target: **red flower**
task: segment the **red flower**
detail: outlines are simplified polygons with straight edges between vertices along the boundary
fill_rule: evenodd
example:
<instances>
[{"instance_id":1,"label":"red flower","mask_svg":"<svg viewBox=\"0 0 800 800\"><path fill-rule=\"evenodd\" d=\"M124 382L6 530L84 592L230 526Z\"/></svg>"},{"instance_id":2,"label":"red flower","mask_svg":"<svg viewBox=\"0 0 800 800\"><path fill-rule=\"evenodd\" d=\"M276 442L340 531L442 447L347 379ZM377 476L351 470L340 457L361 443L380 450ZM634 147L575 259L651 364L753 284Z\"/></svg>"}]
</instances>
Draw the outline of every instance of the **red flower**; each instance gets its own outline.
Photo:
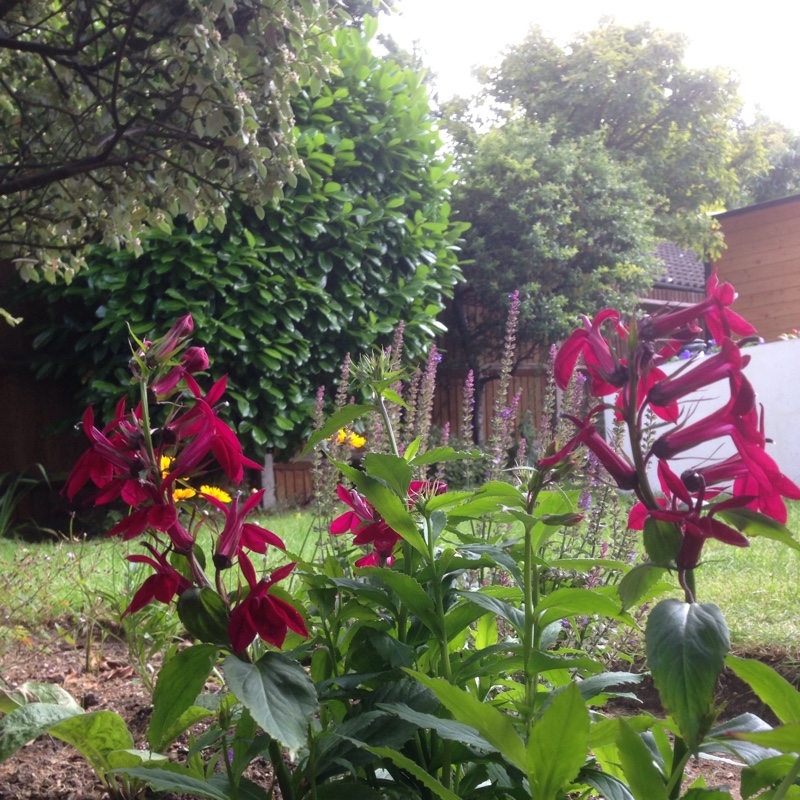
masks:
<instances>
[{"instance_id":1,"label":"red flower","mask_svg":"<svg viewBox=\"0 0 800 800\"><path fill-rule=\"evenodd\" d=\"M283 645L288 628L307 638L308 632L303 619L299 612L289 603L269 593L270 588L276 583L289 575L296 565L292 563L275 570L270 577L257 581L254 569L250 561L244 554L239 553L239 564L251 590L232 612L228 630L234 652L239 653L252 643L257 635L267 642L279 648Z\"/></svg>"},{"instance_id":2,"label":"red flower","mask_svg":"<svg viewBox=\"0 0 800 800\"><path fill-rule=\"evenodd\" d=\"M572 416L567 416L578 428L578 433L565 445L559 451L548 457L540 459L537 465L539 469L553 467L565 461L580 444L586 445L594 454L615 482L619 488L626 490L635 489L638 484L638 479L635 469L612 448L608 444L597 432L596 428L590 421L592 416L604 407L600 406L592 410L583 421Z\"/></svg>"},{"instance_id":3,"label":"red flower","mask_svg":"<svg viewBox=\"0 0 800 800\"><path fill-rule=\"evenodd\" d=\"M631 529L641 530L647 516L678 524L683 532L683 539L677 559L677 568L682 571L693 569L698 565L702 549L706 540L712 538L734 546L749 547L749 541L743 534L713 517L714 513L727 508L742 507L750 501L750 497L736 497L711 505L703 505L706 493L704 485L693 495L682 480L673 472L665 462L661 461L658 466L660 484L665 497L659 509L649 509L640 503L633 508L629 516L628 524Z\"/></svg>"},{"instance_id":4,"label":"red flower","mask_svg":"<svg viewBox=\"0 0 800 800\"><path fill-rule=\"evenodd\" d=\"M253 493L239 508L239 495L235 496L229 505L208 494L202 495L205 499L224 513L226 521L218 540L213 559L215 566L219 569L231 568L233 558L241 553L241 547L244 546L261 554L265 553L269 544L285 550L284 542L275 534L257 525L243 522L247 514L259 504L264 494L264 490Z\"/></svg>"},{"instance_id":5,"label":"red flower","mask_svg":"<svg viewBox=\"0 0 800 800\"><path fill-rule=\"evenodd\" d=\"M154 567L155 573L147 578L134 596L130 604L123 614L123 617L130 613L134 613L155 600L169 604L174 596L181 594L193 585L170 565L164 553L159 552L149 544L144 544L153 554L156 559L141 555L128 555L127 560L136 563L146 563Z\"/></svg>"},{"instance_id":6,"label":"red flower","mask_svg":"<svg viewBox=\"0 0 800 800\"><path fill-rule=\"evenodd\" d=\"M753 335L757 332L752 325L730 309L737 296L733 286L728 283L720 284L715 271L707 281L707 296L703 301L687 308L654 317L645 317L639 322L638 329L640 339L650 341L667 338L682 337L683 332L688 326L692 334L701 332L694 324L699 318L704 318L712 336L718 343L733 333L743 336Z\"/></svg>"},{"instance_id":7,"label":"red flower","mask_svg":"<svg viewBox=\"0 0 800 800\"><path fill-rule=\"evenodd\" d=\"M554 364L554 375L556 383L561 389L566 389L573 374L578 360L581 356L592 379L592 394L598 397L617 392L627 382L628 370L623 361L618 361L611 351L607 341L603 338L601 328L606 321L611 320L617 333L622 336L627 336L627 329L621 324L619 311L611 309L604 309L591 322L587 317L583 316L584 327L576 329L561 346L556 356Z\"/></svg>"}]
</instances>

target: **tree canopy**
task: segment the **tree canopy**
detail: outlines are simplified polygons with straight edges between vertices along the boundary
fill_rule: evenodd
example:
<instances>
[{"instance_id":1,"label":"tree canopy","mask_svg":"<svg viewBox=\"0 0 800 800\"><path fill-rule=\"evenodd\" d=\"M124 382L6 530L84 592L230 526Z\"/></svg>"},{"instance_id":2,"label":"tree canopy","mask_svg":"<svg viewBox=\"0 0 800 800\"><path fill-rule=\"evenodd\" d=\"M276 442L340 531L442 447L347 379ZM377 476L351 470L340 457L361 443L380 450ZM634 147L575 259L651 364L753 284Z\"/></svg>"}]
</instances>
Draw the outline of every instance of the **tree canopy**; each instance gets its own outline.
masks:
<instances>
[{"instance_id":1,"label":"tree canopy","mask_svg":"<svg viewBox=\"0 0 800 800\"><path fill-rule=\"evenodd\" d=\"M106 413L128 375L127 322L140 337L170 324L173 319L190 311L195 319L194 343L206 346L216 371L228 373L233 404L228 415L256 452L274 448L291 448L306 431L316 388L337 375L346 352L360 352L382 341L388 343L397 323L405 322L405 343L411 354L419 354L442 327L435 319L458 277L455 243L464 226L450 221L449 191L454 177L440 151L441 142L418 74L374 55L361 31L349 27L321 46L336 64L338 73L315 95L306 88L294 99L295 145L306 170L276 207L266 207L263 222L247 206L238 206L224 231L184 222L169 235L160 231L142 240L142 257L97 248L69 287L36 286L50 295L49 321L38 336L40 373L75 375L81 382L84 401L106 403ZM365 28L374 32L374 21L365 20Z\"/></svg>"},{"instance_id":2,"label":"tree canopy","mask_svg":"<svg viewBox=\"0 0 800 800\"><path fill-rule=\"evenodd\" d=\"M646 24L628 28L608 21L561 47L535 27L520 45L509 48L498 68L481 70L487 95L514 114L523 113L528 120L552 125L556 142L596 134L614 159L636 168L652 190L657 234L703 252L715 246L707 212L736 204L742 182L767 171L767 164L757 131L741 124L738 81L729 69L690 69L683 61L687 41L684 36L655 29Z\"/></svg>"},{"instance_id":3,"label":"tree canopy","mask_svg":"<svg viewBox=\"0 0 800 800\"><path fill-rule=\"evenodd\" d=\"M141 253L140 238L147 227L170 232L176 216L224 227L227 204L236 195L258 211L279 197L283 186L294 184L298 159L292 133L291 95L302 85L317 92L331 57L319 48L322 30L329 27L327 0L67 0L0 0L0 262L14 259L25 277L38 277L36 267L44 262L46 278L64 267L69 275L82 246L100 239L112 247L126 246Z\"/></svg>"}]
</instances>

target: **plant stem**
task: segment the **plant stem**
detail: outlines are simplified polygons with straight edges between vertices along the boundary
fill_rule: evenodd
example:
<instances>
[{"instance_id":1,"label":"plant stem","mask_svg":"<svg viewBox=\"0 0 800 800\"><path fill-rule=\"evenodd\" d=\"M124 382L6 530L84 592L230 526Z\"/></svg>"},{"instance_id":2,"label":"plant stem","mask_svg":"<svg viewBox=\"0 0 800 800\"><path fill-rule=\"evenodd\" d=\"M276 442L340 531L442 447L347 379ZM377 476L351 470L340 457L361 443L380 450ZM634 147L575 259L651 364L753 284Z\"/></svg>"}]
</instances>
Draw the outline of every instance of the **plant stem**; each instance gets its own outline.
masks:
<instances>
[{"instance_id":1,"label":"plant stem","mask_svg":"<svg viewBox=\"0 0 800 800\"><path fill-rule=\"evenodd\" d=\"M274 739L270 738L268 746L268 750L273 766L274 773L278 782L284 800L294 800L295 794L293 785L291 775L283 759L283 755L279 743Z\"/></svg>"},{"instance_id":2,"label":"plant stem","mask_svg":"<svg viewBox=\"0 0 800 800\"><path fill-rule=\"evenodd\" d=\"M797 758L787 773L773 796L772 800L782 800L787 794L790 788L794 785L795 781L800 773L800 758Z\"/></svg>"}]
</instances>

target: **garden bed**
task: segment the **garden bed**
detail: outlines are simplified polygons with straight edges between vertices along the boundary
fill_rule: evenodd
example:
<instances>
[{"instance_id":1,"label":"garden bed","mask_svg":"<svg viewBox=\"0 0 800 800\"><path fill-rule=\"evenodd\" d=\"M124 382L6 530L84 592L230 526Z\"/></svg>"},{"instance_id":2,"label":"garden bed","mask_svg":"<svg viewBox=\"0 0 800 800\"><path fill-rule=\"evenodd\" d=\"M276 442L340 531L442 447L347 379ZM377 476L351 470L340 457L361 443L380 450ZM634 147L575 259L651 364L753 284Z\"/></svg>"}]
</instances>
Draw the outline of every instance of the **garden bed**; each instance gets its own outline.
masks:
<instances>
[{"instance_id":1,"label":"garden bed","mask_svg":"<svg viewBox=\"0 0 800 800\"><path fill-rule=\"evenodd\" d=\"M109 709L124 717L138 745L145 747L145 735L151 711L149 696L136 678L133 668L128 663L126 646L118 641L105 641L101 652L97 647L92 671L85 671L85 651L57 638L23 641L0 656L0 678L12 687L31 680L56 683L64 687L88 710ZM83 758L70 746L44 735L0 765L0 800L101 800L107 796ZM719 698L726 703L722 718L726 719L751 711L774 724L769 711L750 689L727 670L720 680ZM738 799L739 768L726 761L703 761L690 764L688 773L692 779L702 773L710 785L729 784L734 798ZM618 700L608 709L613 713L625 714L645 710L659 716L664 714L652 683L647 679L634 690L640 701ZM780 652L776 649L763 649L756 652L738 653L744 656L759 659L779 670L793 683L800 679L800 664L797 653ZM251 777L267 787L271 781L271 772L266 762L254 764L255 772ZM171 750L170 756L179 760L187 742L183 739ZM183 795L165 793L157 796L163 800L176 800Z\"/></svg>"}]
</instances>

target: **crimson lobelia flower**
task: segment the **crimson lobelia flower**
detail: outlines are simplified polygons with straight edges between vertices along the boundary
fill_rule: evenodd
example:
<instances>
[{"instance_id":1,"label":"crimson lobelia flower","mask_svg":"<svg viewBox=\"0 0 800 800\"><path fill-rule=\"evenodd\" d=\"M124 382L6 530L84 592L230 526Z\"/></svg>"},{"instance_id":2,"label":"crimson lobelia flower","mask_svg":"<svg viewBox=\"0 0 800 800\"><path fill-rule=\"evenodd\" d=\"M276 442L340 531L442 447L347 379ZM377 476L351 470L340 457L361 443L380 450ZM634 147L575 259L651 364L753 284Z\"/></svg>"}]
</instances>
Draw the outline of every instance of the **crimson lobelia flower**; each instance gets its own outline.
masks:
<instances>
[{"instance_id":1,"label":"crimson lobelia flower","mask_svg":"<svg viewBox=\"0 0 800 800\"><path fill-rule=\"evenodd\" d=\"M282 646L289 628L305 638L309 635L303 619L299 612L290 604L282 599L270 594L270 589L274 584L288 576L297 564L292 563L276 569L269 577L257 581L255 571L250 560L241 552L238 558L240 567L250 587L249 593L236 607L231 614L228 631L234 652L239 653L252 643L257 636L278 648Z\"/></svg>"},{"instance_id":2,"label":"crimson lobelia flower","mask_svg":"<svg viewBox=\"0 0 800 800\"><path fill-rule=\"evenodd\" d=\"M337 535L350 532L355 534L353 541L354 545L363 546L373 545L371 552L356 561L354 565L358 567L377 566L391 566L394 560L393 553L395 547L402 537L383 520L374 507L354 490L349 490L339 484L337 491L339 498L352 509L339 516L331 523L330 534ZM411 481L408 491L408 498L410 505L426 494L441 494L447 491L446 483L438 481Z\"/></svg>"},{"instance_id":3,"label":"crimson lobelia flower","mask_svg":"<svg viewBox=\"0 0 800 800\"><path fill-rule=\"evenodd\" d=\"M749 547L749 540L737 530L713 517L716 512L730 508L743 507L751 501L751 497L733 497L712 505L704 504L706 496L705 486L701 479L699 490L692 493L681 478L674 473L664 461L658 463L658 475L664 497L661 501L659 509L648 508L642 503L636 504L629 514L628 527L634 530L642 530L647 517L675 523L681 528L683 539L677 558L677 566L680 571L691 570L697 567L705 541L711 537L732 546Z\"/></svg>"},{"instance_id":4,"label":"crimson lobelia flower","mask_svg":"<svg viewBox=\"0 0 800 800\"><path fill-rule=\"evenodd\" d=\"M259 504L264 494L264 489L252 494L240 507L239 502L240 498L237 494L228 505L212 495L201 493L205 499L224 513L226 522L218 539L213 561L218 570L232 567L233 558L241 553L241 548L244 547L264 555L269 544L285 551L285 545L277 535L266 529L252 523L246 523L244 520L248 513Z\"/></svg>"},{"instance_id":5,"label":"crimson lobelia flower","mask_svg":"<svg viewBox=\"0 0 800 800\"><path fill-rule=\"evenodd\" d=\"M592 395L599 397L615 393L628 381L628 369L624 362L616 359L602 333L602 325L609 320L614 324L615 331L621 336L627 336L627 330L621 322L619 312L613 309L605 309L596 315L593 321L582 315L583 328L578 328L567 338L559 349L554 362L554 375L556 383L561 389L566 389L581 355L592 381Z\"/></svg>"},{"instance_id":6,"label":"crimson lobelia flower","mask_svg":"<svg viewBox=\"0 0 800 800\"><path fill-rule=\"evenodd\" d=\"M630 464L605 441L591 422L591 418L597 413L603 410L603 406L596 406L583 420L567 415L565 416L578 427L578 432L562 448L552 455L538 460L537 466L540 470L556 466L564 462L580 444L586 445L591 451L613 479L619 488L626 490L635 489L638 484L638 479L634 467Z\"/></svg>"},{"instance_id":7,"label":"crimson lobelia flower","mask_svg":"<svg viewBox=\"0 0 800 800\"><path fill-rule=\"evenodd\" d=\"M192 584L171 565L164 554L159 552L149 543L144 544L150 550L154 558L142 555L133 555L127 556L127 560L136 563L147 563L155 569L155 573L147 578L135 594L130 604L122 616L134 613L155 600L169 604L175 595L179 595L191 588Z\"/></svg>"}]
</instances>

